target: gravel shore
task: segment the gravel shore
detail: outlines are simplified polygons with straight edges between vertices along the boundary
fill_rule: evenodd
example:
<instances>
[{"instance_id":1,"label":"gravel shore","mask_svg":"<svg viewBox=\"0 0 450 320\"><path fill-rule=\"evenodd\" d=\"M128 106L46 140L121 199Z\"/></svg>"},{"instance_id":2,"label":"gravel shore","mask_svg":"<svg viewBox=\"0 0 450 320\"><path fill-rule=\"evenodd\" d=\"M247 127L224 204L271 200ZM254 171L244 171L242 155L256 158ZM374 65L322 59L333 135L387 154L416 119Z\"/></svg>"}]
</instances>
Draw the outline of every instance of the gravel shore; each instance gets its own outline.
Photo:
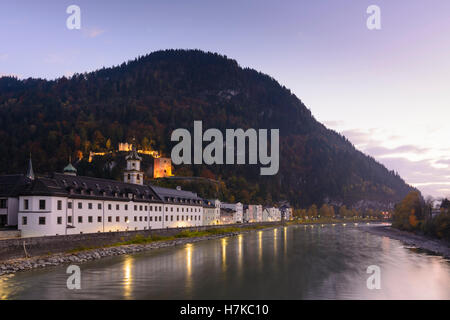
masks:
<instances>
[{"instance_id":1,"label":"gravel shore","mask_svg":"<svg viewBox=\"0 0 450 320\"><path fill-rule=\"evenodd\" d=\"M238 235L243 232L233 232L217 235L200 237L186 238L164 241L159 241L146 244L136 244L107 247L82 251L74 253L63 253L27 258L14 259L0 262L0 275L15 273L16 272L61 265L63 264L80 263L100 259L104 257L136 253L161 248L177 246L206 240L210 240Z\"/></svg>"},{"instance_id":2,"label":"gravel shore","mask_svg":"<svg viewBox=\"0 0 450 320\"><path fill-rule=\"evenodd\" d=\"M425 236L409 232L396 229L389 226L365 226L361 228L366 232L380 236L384 236L401 241L408 246L414 247L420 249L426 250L438 255L442 255L445 259L450 259L450 243L442 240L437 239L433 239Z\"/></svg>"}]
</instances>

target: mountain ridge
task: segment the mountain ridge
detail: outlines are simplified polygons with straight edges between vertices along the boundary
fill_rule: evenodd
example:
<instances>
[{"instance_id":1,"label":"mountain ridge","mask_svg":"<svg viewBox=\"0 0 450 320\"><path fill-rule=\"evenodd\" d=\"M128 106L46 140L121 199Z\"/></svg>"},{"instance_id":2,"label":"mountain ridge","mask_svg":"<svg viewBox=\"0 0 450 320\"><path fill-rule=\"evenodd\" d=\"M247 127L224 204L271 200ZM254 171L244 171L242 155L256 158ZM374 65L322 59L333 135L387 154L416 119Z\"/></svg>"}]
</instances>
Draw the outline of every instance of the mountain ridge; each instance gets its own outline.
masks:
<instances>
[{"instance_id":1,"label":"mountain ridge","mask_svg":"<svg viewBox=\"0 0 450 320\"><path fill-rule=\"evenodd\" d=\"M269 76L249 68L241 68L236 61L215 53L206 53L199 50L170 50L152 52L117 66L55 80L0 78L0 140L9 142L0 146L0 152L6 156L0 162L0 172L4 173L11 169L19 171L31 149L37 170L45 171L60 170L70 156L82 152L105 150L107 141L114 146L135 136L140 145L153 147L169 156L171 150L170 133L177 128L192 128L194 120L202 120L205 128L280 129L280 171L275 177L259 177L258 166L177 166L176 171L181 175L213 177L224 182L228 190L227 198L247 202L270 202L286 200L297 206L326 203L356 205L362 201L378 207L391 207L413 189L396 174L355 148L346 138L317 121L309 110L296 95ZM82 173L103 175L101 170L89 168L87 164L80 164ZM121 178L119 171L111 177Z\"/></svg>"}]
</instances>

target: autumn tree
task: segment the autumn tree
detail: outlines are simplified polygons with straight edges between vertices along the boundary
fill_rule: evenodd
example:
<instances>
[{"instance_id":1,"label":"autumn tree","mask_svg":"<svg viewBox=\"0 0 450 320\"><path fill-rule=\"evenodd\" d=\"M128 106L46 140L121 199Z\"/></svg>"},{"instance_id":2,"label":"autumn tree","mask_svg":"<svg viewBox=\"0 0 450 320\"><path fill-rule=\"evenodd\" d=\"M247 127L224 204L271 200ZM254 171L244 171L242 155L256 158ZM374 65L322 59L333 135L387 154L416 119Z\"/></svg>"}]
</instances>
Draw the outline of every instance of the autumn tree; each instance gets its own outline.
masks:
<instances>
[{"instance_id":1,"label":"autumn tree","mask_svg":"<svg viewBox=\"0 0 450 320\"><path fill-rule=\"evenodd\" d=\"M313 218L317 217L318 213L318 210L316 205L314 204L308 209L308 213L307 214L309 218Z\"/></svg>"},{"instance_id":2,"label":"autumn tree","mask_svg":"<svg viewBox=\"0 0 450 320\"><path fill-rule=\"evenodd\" d=\"M422 200L419 192L415 191L412 191L396 206L393 218L393 226L397 228L408 230L412 230L416 228L419 224L419 220L422 219Z\"/></svg>"}]
</instances>

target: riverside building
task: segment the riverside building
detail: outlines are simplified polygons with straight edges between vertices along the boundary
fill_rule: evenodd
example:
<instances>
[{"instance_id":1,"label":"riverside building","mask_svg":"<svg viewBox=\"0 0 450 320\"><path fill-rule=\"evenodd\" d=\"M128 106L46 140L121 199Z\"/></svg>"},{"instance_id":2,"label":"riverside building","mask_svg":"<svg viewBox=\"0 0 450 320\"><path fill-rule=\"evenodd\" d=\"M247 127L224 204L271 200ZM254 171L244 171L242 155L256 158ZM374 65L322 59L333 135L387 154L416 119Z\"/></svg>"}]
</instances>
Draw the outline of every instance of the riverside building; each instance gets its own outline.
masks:
<instances>
[{"instance_id":1,"label":"riverside building","mask_svg":"<svg viewBox=\"0 0 450 320\"><path fill-rule=\"evenodd\" d=\"M21 233L21 237L28 237L137 230L157 229L164 228L197 226L202 225L203 200L192 192L157 187L143 184L144 177L140 167L141 159L134 148L127 157L127 167L124 171L124 182L90 177L78 176L75 167L71 164L65 167L63 173L55 173L45 176L35 175L32 168L31 158L27 175L9 175L0 177L0 213L2 225L17 226Z\"/></svg>"}]
</instances>

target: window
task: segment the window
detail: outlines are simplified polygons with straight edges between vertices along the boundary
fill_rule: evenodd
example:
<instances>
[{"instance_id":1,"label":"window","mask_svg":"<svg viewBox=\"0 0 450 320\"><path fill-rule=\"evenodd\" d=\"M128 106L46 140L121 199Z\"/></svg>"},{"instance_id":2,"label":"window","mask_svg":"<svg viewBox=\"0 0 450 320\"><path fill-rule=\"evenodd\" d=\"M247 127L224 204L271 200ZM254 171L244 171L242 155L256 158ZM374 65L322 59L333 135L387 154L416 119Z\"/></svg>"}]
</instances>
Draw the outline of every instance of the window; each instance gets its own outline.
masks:
<instances>
[{"instance_id":1,"label":"window","mask_svg":"<svg viewBox=\"0 0 450 320\"><path fill-rule=\"evenodd\" d=\"M92 209L93 207L92 203L88 203L88 209Z\"/></svg>"},{"instance_id":2,"label":"window","mask_svg":"<svg viewBox=\"0 0 450 320\"><path fill-rule=\"evenodd\" d=\"M145 222L147 222L147 216L144 217Z\"/></svg>"},{"instance_id":3,"label":"window","mask_svg":"<svg viewBox=\"0 0 450 320\"><path fill-rule=\"evenodd\" d=\"M179 221L179 216L178 214L176 220Z\"/></svg>"},{"instance_id":4,"label":"window","mask_svg":"<svg viewBox=\"0 0 450 320\"><path fill-rule=\"evenodd\" d=\"M125 217L124 221L127 223L129 222L128 217Z\"/></svg>"},{"instance_id":5,"label":"window","mask_svg":"<svg viewBox=\"0 0 450 320\"><path fill-rule=\"evenodd\" d=\"M102 206L99 202L98 206L98 210L101 210L102 208Z\"/></svg>"},{"instance_id":6,"label":"window","mask_svg":"<svg viewBox=\"0 0 450 320\"><path fill-rule=\"evenodd\" d=\"M26 199L24 201L24 210L28 210L29 208L29 201L30 200Z\"/></svg>"},{"instance_id":7,"label":"window","mask_svg":"<svg viewBox=\"0 0 450 320\"><path fill-rule=\"evenodd\" d=\"M45 210L46 208L46 200L41 200L43 199L39 200L39 209L41 210Z\"/></svg>"},{"instance_id":8,"label":"window","mask_svg":"<svg viewBox=\"0 0 450 320\"><path fill-rule=\"evenodd\" d=\"M153 221L153 217L151 215L149 218L150 223L151 222Z\"/></svg>"},{"instance_id":9,"label":"window","mask_svg":"<svg viewBox=\"0 0 450 320\"><path fill-rule=\"evenodd\" d=\"M131 176L132 175L128 174L128 180L132 179L131 178Z\"/></svg>"},{"instance_id":10,"label":"window","mask_svg":"<svg viewBox=\"0 0 450 320\"><path fill-rule=\"evenodd\" d=\"M68 209L72 209L72 202L68 202L67 205L68 205Z\"/></svg>"},{"instance_id":11,"label":"window","mask_svg":"<svg viewBox=\"0 0 450 320\"><path fill-rule=\"evenodd\" d=\"M143 210L143 206L141 204L139 207L139 211L142 211Z\"/></svg>"},{"instance_id":12,"label":"window","mask_svg":"<svg viewBox=\"0 0 450 320\"><path fill-rule=\"evenodd\" d=\"M0 209L6 209L7 207L7 199L0 199Z\"/></svg>"},{"instance_id":13,"label":"window","mask_svg":"<svg viewBox=\"0 0 450 320\"><path fill-rule=\"evenodd\" d=\"M112 222L112 217L110 215L108 218L108 222Z\"/></svg>"},{"instance_id":14,"label":"window","mask_svg":"<svg viewBox=\"0 0 450 320\"><path fill-rule=\"evenodd\" d=\"M116 218L116 222L120 222L120 219L118 215Z\"/></svg>"},{"instance_id":15,"label":"window","mask_svg":"<svg viewBox=\"0 0 450 320\"><path fill-rule=\"evenodd\" d=\"M99 223L103 222L102 221L102 217L100 216L98 216L97 221Z\"/></svg>"},{"instance_id":16,"label":"window","mask_svg":"<svg viewBox=\"0 0 450 320\"><path fill-rule=\"evenodd\" d=\"M78 216L78 223L83 223L83 217L82 216Z\"/></svg>"},{"instance_id":17,"label":"window","mask_svg":"<svg viewBox=\"0 0 450 320\"><path fill-rule=\"evenodd\" d=\"M165 221L168 221L168 216L166 215L165 217Z\"/></svg>"},{"instance_id":18,"label":"window","mask_svg":"<svg viewBox=\"0 0 450 320\"><path fill-rule=\"evenodd\" d=\"M62 223L62 217L57 217L57 224L61 225Z\"/></svg>"},{"instance_id":19,"label":"window","mask_svg":"<svg viewBox=\"0 0 450 320\"><path fill-rule=\"evenodd\" d=\"M126 211L128 210L128 205L126 205L124 206Z\"/></svg>"},{"instance_id":20,"label":"window","mask_svg":"<svg viewBox=\"0 0 450 320\"><path fill-rule=\"evenodd\" d=\"M93 222L93 217L91 216L88 217L88 222L91 223Z\"/></svg>"},{"instance_id":21,"label":"window","mask_svg":"<svg viewBox=\"0 0 450 320\"><path fill-rule=\"evenodd\" d=\"M72 216L68 216L67 220L68 218L68 223L71 224L72 222Z\"/></svg>"},{"instance_id":22,"label":"window","mask_svg":"<svg viewBox=\"0 0 450 320\"><path fill-rule=\"evenodd\" d=\"M39 217L39 225L45 225L46 223L46 218L44 217Z\"/></svg>"},{"instance_id":23,"label":"window","mask_svg":"<svg viewBox=\"0 0 450 320\"><path fill-rule=\"evenodd\" d=\"M153 208L151 205L149 208L149 211L154 211L152 210Z\"/></svg>"},{"instance_id":24,"label":"window","mask_svg":"<svg viewBox=\"0 0 450 320\"><path fill-rule=\"evenodd\" d=\"M27 217L25 216L23 217L22 218L22 225L27 225Z\"/></svg>"},{"instance_id":25,"label":"window","mask_svg":"<svg viewBox=\"0 0 450 320\"><path fill-rule=\"evenodd\" d=\"M112 210L112 205L110 204L108 204L108 210Z\"/></svg>"},{"instance_id":26,"label":"window","mask_svg":"<svg viewBox=\"0 0 450 320\"><path fill-rule=\"evenodd\" d=\"M171 214L170 221L173 221L173 215L172 216Z\"/></svg>"},{"instance_id":27,"label":"window","mask_svg":"<svg viewBox=\"0 0 450 320\"><path fill-rule=\"evenodd\" d=\"M137 211L137 205L134 205L134 211Z\"/></svg>"},{"instance_id":28,"label":"window","mask_svg":"<svg viewBox=\"0 0 450 320\"><path fill-rule=\"evenodd\" d=\"M57 202L57 210L62 210L62 202L63 201L59 200Z\"/></svg>"},{"instance_id":29,"label":"window","mask_svg":"<svg viewBox=\"0 0 450 320\"><path fill-rule=\"evenodd\" d=\"M82 202L78 202L78 209L82 209Z\"/></svg>"},{"instance_id":30,"label":"window","mask_svg":"<svg viewBox=\"0 0 450 320\"><path fill-rule=\"evenodd\" d=\"M147 205L146 207L145 205L145 211L149 210L148 209Z\"/></svg>"},{"instance_id":31,"label":"window","mask_svg":"<svg viewBox=\"0 0 450 320\"><path fill-rule=\"evenodd\" d=\"M120 205L118 203L116 206L116 210L120 210Z\"/></svg>"},{"instance_id":32,"label":"window","mask_svg":"<svg viewBox=\"0 0 450 320\"><path fill-rule=\"evenodd\" d=\"M137 216L134 216L134 221L137 222Z\"/></svg>"},{"instance_id":33,"label":"window","mask_svg":"<svg viewBox=\"0 0 450 320\"><path fill-rule=\"evenodd\" d=\"M141 217L140 215L139 220L141 223L143 219L142 220L142 216Z\"/></svg>"}]
</instances>

